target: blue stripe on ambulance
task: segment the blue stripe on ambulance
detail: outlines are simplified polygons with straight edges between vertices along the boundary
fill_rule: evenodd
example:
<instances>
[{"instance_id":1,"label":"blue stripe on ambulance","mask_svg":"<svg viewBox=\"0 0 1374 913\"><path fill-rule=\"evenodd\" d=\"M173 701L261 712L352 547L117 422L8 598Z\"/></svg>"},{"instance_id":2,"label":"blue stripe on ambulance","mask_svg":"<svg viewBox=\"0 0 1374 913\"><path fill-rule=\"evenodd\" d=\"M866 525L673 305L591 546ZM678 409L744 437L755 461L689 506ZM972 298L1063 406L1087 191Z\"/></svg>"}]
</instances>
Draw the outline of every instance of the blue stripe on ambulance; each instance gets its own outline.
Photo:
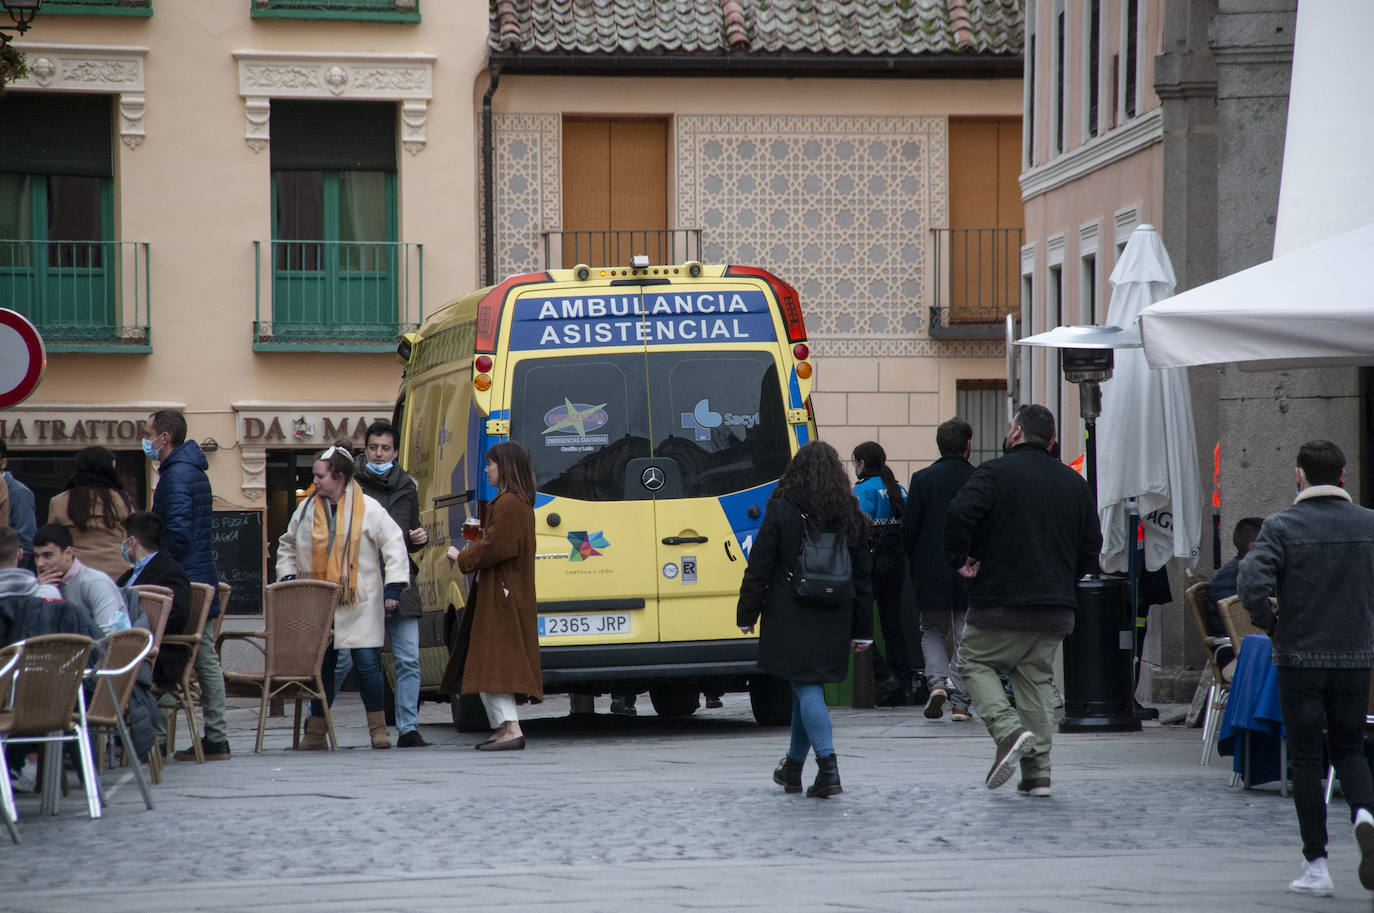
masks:
<instances>
[{"instance_id":1,"label":"blue stripe on ambulance","mask_svg":"<svg viewBox=\"0 0 1374 913\"><path fill-rule=\"evenodd\" d=\"M718 501L735 538L739 543L746 559L762 521L764 508L777 483L773 481L753 488L720 497ZM758 507L758 518L750 517L749 512L750 507Z\"/></svg>"},{"instance_id":2,"label":"blue stripe on ambulance","mask_svg":"<svg viewBox=\"0 0 1374 913\"><path fill-rule=\"evenodd\" d=\"M802 400L795 365L789 373L789 408L805 408ZM798 445L802 446L809 442L809 427L805 424L794 425Z\"/></svg>"}]
</instances>

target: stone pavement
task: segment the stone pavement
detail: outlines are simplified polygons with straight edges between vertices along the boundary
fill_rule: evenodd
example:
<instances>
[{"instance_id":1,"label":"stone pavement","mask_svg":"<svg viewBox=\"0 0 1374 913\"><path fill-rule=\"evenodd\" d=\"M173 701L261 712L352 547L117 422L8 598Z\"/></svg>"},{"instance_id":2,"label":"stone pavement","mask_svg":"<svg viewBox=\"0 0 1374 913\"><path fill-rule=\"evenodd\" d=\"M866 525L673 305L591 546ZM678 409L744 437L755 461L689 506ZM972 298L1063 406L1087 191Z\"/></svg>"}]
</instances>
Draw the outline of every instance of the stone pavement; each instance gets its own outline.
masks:
<instances>
[{"instance_id":1,"label":"stone pavement","mask_svg":"<svg viewBox=\"0 0 1374 913\"><path fill-rule=\"evenodd\" d=\"M567 718L567 699L556 696L531 712L528 750L494 755L470 750L479 737L453 731L446 704L422 707L422 730L435 748L371 752L357 695L344 694L336 709L344 752L289 753L289 718L271 720L266 751L253 755L254 708L231 700L232 761L199 765L171 762L147 812L127 770L104 775L109 805L102 820L88 820L78 793L63 801L58 817L38 818L36 795L20 795L22 846L0 845L0 910L28 913L199 911L286 913L479 910L638 911L1044 911L1152 910L1161 911L1369 910L1370 898L1355 878L1356 851L1343 804L1331 807L1331 862L1337 897L1303 898L1284 891L1301 858L1292 805L1273 789L1228 789L1229 758L1201 768L1199 731L1151 723L1139 734L1055 736L1054 798L1034 800L982 787L993 746L980 723L926 722L917 708L833 712L844 794L828 801L785 795L769 779L786 746L786 730L755 727L744 695L726 695L724 708L672 723L652 716L646 696L639 719L609 717L603 697L593 718Z\"/></svg>"}]
</instances>

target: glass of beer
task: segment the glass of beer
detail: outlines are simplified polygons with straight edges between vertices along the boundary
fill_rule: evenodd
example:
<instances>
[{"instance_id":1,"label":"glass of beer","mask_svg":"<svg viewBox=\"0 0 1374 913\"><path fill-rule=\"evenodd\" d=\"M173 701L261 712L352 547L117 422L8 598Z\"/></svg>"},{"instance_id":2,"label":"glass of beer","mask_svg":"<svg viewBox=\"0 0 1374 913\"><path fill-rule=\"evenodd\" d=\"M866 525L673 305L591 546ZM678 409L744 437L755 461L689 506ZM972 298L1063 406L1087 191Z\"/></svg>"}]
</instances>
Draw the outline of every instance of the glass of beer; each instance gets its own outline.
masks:
<instances>
[{"instance_id":1,"label":"glass of beer","mask_svg":"<svg viewBox=\"0 0 1374 913\"><path fill-rule=\"evenodd\" d=\"M469 517L465 521L462 527L462 536L466 541L473 542L480 540L482 532L481 521L475 517Z\"/></svg>"}]
</instances>

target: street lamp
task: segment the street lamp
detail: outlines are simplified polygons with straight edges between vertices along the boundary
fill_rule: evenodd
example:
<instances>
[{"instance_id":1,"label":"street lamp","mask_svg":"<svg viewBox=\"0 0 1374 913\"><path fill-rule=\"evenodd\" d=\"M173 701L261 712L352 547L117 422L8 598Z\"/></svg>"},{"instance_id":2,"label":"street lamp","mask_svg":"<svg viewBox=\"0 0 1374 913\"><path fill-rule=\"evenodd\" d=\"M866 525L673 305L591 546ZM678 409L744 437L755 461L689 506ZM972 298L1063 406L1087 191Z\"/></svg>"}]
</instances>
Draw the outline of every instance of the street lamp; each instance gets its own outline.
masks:
<instances>
[{"instance_id":1,"label":"street lamp","mask_svg":"<svg viewBox=\"0 0 1374 913\"><path fill-rule=\"evenodd\" d=\"M0 0L0 4L5 10L14 24L10 26L0 25L0 44L7 45L12 39L5 33L13 31L22 36L29 28L31 23L41 8L42 0Z\"/></svg>"},{"instance_id":2,"label":"street lamp","mask_svg":"<svg viewBox=\"0 0 1374 913\"><path fill-rule=\"evenodd\" d=\"M1065 715L1060 724L1060 732L1138 731L1142 727L1134 711L1133 641L1138 571L1136 548L1130 548L1132 567L1127 580L1094 574L1080 580L1076 588L1079 606L1074 633L1064 640L1064 697ZM1102 410L1101 383L1112 378L1115 348L1141 348L1141 337L1137 324L1127 328L1112 326L1063 326L1015 341L1019 345L1059 349L1065 379L1080 386L1080 415L1085 423L1085 476L1097 502L1096 421ZM1133 546L1136 520L1132 515L1130 542Z\"/></svg>"}]
</instances>

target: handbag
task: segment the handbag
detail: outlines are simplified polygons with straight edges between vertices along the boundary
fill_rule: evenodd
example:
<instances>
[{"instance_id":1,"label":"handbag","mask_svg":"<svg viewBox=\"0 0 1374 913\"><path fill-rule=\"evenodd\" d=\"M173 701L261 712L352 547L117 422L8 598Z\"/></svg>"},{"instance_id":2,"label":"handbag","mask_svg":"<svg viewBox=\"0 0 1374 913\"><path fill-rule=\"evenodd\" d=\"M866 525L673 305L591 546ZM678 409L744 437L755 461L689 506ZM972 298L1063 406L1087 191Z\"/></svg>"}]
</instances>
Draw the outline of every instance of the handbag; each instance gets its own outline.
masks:
<instances>
[{"instance_id":1,"label":"handbag","mask_svg":"<svg viewBox=\"0 0 1374 913\"><path fill-rule=\"evenodd\" d=\"M848 542L838 533L826 531L812 533L806 514L802 512L803 524L800 552L794 570L788 576L796 593L802 600L839 606L852 601L855 595Z\"/></svg>"}]
</instances>

